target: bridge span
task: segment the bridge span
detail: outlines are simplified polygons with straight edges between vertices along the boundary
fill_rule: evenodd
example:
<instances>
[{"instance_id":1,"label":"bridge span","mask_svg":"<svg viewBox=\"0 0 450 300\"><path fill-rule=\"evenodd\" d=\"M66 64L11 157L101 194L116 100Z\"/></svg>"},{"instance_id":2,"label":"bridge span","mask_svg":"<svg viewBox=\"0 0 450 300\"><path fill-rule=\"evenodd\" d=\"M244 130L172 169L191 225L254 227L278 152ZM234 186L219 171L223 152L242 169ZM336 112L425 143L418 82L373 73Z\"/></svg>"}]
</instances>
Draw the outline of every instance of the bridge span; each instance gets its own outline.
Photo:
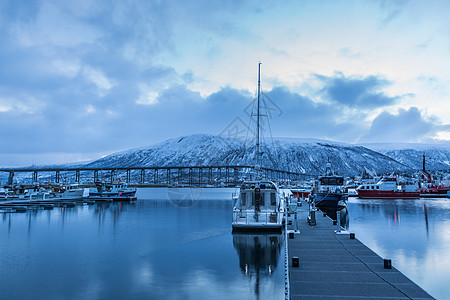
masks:
<instances>
[{"instance_id":1,"label":"bridge span","mask_svg":"<svg viewBox=\"0 0 450 300\"><path fill-rule=\"evenodd\" d=\"M143 167L139 166L121 167L85 167L81 166L73 167L34 167L12 168L0 168L0 180L2 184L10 183L14 177L21 183L29 184L46 183L83 183L88 184L96 182L112 182L120 180L129 184L134 184L160 186L182 185L185 186L234 186L243 180L249 180L255 174L255 170L254 166L231 166L223 165L221 166L185 166ZM316 175L262 167L261 174L264 179L272 180L276 182L282 182L303 181L316 177Z\"/></svg>"}]
</instances>

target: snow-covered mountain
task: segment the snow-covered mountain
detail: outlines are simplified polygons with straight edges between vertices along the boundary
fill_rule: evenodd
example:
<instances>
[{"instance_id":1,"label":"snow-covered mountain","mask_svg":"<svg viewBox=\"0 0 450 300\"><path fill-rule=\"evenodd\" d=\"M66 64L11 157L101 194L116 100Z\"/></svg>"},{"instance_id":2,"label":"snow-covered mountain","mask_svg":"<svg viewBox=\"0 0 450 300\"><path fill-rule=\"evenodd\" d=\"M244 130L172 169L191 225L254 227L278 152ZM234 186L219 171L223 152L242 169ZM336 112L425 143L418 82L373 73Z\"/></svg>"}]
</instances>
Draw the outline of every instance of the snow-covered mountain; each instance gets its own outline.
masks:
<instances>
[{"instance_id":1,"label":"snow-covered mountain","mask_svg":"<svg viewBox=\"0 0 450 300\"><path fill-rule=\"evenodd\" d=\"M363 144L363 146L383 154L392 158L397 161L414 169L422 169L423 156L425 153L426 169L435 171L438 170L450 170L450 144L430 144L408 143L373 143L371 144Z\"/></svg>"},{"instance_id":2,"label":"snow-covered mountain","mask_svg":"<svg viewBox=\"0 0 450 300\"><path fill-rule=\"evenodd\" d=\"M311 174L322 174L325 170L325 164L329 158L336 173L344 175L357 175L362 173L364 169L380 174L386 172L411 170L408 165L399 162L387 156L362 146L358 146L321 140L303 139L292 139L283 138L262 144L262 166L272 168ZM113 154L87 164L88 167L109 167L176 166L212 166L235 165L254 165L256 149L254 145L247 144L211 135L199 134L173 139L148 147L130 150Z\"/></svg>"}]
</instances>

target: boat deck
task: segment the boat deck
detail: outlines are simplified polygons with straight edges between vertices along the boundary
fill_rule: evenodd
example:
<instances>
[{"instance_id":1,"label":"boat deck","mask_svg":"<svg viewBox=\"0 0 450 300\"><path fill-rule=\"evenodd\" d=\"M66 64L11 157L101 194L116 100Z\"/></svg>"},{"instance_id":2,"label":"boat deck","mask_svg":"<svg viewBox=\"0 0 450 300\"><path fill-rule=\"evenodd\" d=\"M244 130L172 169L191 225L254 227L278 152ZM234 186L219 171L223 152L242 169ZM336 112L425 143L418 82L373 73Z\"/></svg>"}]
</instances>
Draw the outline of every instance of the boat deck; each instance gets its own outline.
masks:
<instances>
[{"instance_id":1,"label":"boat deck","mask_svg":"<svg viewBox=\"0 0 450 300\"><path fill-rule=\"evenodd\" d=\"M307 221L308 213L308 205L303 202L303 206L298 208L297 221L293 220L292 225L288 225L288 233L295 231L294 238L288 238L288 258L290 299L341 299L345 298L362 299L434 299L430 295L400 272L393 267L389 269L385 268L383 259L357 239L350 239L349 232L335 233L337 227L329 217L323 215L322 211L316 211L316 226L310 226ZM299 267L293 267L293 257L298 257Z\"/></svg>"}]
</instances>

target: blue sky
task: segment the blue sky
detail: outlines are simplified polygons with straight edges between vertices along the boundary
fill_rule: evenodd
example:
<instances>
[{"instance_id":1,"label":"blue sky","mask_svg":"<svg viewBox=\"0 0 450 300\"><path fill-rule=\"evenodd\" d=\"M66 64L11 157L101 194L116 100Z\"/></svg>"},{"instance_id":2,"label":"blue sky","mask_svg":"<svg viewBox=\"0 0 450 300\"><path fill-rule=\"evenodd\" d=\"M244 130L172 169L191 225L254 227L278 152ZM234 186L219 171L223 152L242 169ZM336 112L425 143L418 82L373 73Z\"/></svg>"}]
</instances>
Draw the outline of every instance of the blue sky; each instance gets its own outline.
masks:
<instances>
[{"instance_id":1,"label":"blue sky","mask_svg":"<svg viewBox=\"0 0 450 300\"><path fill-rule=\"evenodd\" d=\"M0 165L7 166L53 163L91 159L119 150L148 145L175 137L197 133L221 134L237 119L247 122L247 107L255 95L258 61L262 62L262 87L277 109L270 121L273 136L319 138L352 143L375 142L430 142L450 140L450 25L448 1L134 1L14 1L2 0L0 5L0 127L2 141Z\"/></svg>"}]
</instances>

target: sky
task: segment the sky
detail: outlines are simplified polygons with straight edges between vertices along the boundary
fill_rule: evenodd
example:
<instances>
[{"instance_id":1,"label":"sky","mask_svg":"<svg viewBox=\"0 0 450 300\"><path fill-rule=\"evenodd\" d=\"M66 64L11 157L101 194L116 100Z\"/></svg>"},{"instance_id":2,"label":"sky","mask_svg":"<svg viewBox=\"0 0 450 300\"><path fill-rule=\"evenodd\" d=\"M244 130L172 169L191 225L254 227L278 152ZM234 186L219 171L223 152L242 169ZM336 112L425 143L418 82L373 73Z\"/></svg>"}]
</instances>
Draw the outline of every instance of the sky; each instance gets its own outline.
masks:
<instances>
[{"instance_id":1,"label":"sky","mask_svg":"<svg viewBox=\"0 0 450 300\"><path fill-rule=\"evenodd\" d=\"M450 141L450 17L450 1L368 1L313 0L307 1L176 1L92 1L88 0L46 1L20 1L0 0L0 167L57 163L95 159L116 151L145 146L180 136L202 133L224 136L241 135L249 128L252 104L257 90L258 62L261 62L261 85L264 96L264 107L270 122L263 124L264 134L279 137L317 138L349 143L396 142L414 142L429 143Z\"/></svg>"}]
</instances>

